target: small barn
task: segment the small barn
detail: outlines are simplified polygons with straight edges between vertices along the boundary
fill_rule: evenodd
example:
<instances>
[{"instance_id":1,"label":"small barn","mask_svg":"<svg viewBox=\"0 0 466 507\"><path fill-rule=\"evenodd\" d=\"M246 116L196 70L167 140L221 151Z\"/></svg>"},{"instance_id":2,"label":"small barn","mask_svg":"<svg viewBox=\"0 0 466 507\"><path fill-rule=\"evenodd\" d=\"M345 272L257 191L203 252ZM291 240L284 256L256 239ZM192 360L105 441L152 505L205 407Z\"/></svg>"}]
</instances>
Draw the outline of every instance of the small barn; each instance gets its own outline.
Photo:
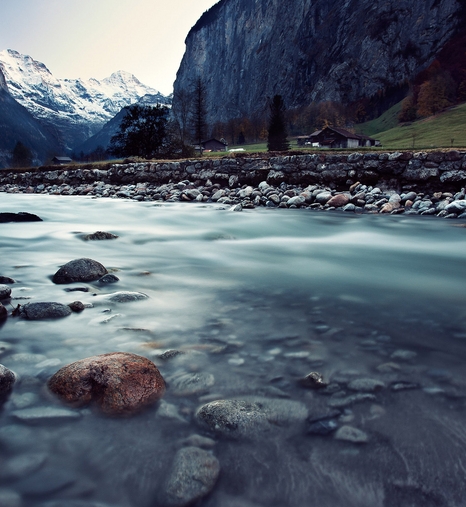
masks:
<instances>
[{"instance_id":1,"label":"small barn","mask_svg":"<svg viewBox=\"0 0 466 507\"><path fill-rule=\"evenodd\" d=\"M52 163L56 165L64 165L69 164L73 162L71 158L67 157L58 157L54 156L52 160Z\"/></svg>"},{"instance_id":2,"label":"small barn","mask_svg":"<svg viewBox=\"0 0 466 507\"><path fill-rule=\"evenodd\" d=\"M356 134L342 128L328 126L321 130L319 130L308 136L300 136L298 139L298 144L303 145L310 145L314 147L331 148L354 148L375 146L379 144L376 140L361 134Z\"/></svg>"},{"instance_id":3,"label":"small barn","mask_svg":"<svg viewBox=\"0 0 466 507\"><path fill-rule=\"evenodd\" d=\"M220 152L226 152L228 147L228 143L223 139L219 140L215 139L210 139L206 141L201 142L203 151Z\"/></svg>"}]
</instances>

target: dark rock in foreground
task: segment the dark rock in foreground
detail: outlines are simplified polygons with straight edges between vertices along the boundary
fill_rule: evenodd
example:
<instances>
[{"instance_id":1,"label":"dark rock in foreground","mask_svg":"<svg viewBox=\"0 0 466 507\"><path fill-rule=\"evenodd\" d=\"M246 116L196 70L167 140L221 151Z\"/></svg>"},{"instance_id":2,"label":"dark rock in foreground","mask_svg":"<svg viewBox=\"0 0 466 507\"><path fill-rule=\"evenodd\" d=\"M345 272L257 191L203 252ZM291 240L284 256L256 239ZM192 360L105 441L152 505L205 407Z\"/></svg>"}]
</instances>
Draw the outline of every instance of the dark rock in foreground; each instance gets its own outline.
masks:
<instances>
[{"instance_id":1,"label":"dark rock in foreground","mask_svg":"<svg viewBox=\"0 0 466 507\"><path fill-rule=\"evenodd\" d=\"M15 374L7 368L0 364L0 398L1 398L8 394L11 390L16 380Z\"/></svg>"},{"instance_id":2,"label":"dark rock in foreground","mask_svg":"<svg viewBox=\"0 0 466 507\"><path fill-rule=\"evenodd\" d=\"M154 363L144 357L128 353L114 352L84 359L63 367L51 377L48 383L50 390L56 394L64 401L78 407L94 402L108 415L130 415L154 403L163 396L165 389L165 381Z\"/></svg>"},{"instance_id":3,"label":"dark rock in foreground","mask_svg":"<svg viewBox=\"0 0 466 507\"><path fill-rule=\"evenodd\" d=\"M15 280L9 277L5 276L0 276L0 284L14 284L15 282Z\"/></svg>"},{"instance_id":4,"label":"dark rock in foreground","mask_svg":"<svg viewBox=\"0 0 466 507\"><path fill-rule=\"evenodd\" d=\"M0 303L0 321L1 321L5 320L8 316L8 312L6 308L4 307L2 303Z\"/></svg>"},{"instance_id":5,"label":"dark rock in foreground","mask_svg":"<svg viewBox=\"0 0 466 507\"><path fill-rule=\"evenodd\" d=\"M53 282L57 284L63 284L77 282L88 282L97 280L108 273L107 269L101 264L93 259L85 258L76 259L69 262L60 268L53 277Z\"/></svg>"},{"instance_id":6,"label":"dark rock in foreground","mask_svg":"<svg viewBox=\"0 0 466 507\"><path fill-rule=\"evenodd\" d=\"M0 223L19 222L31 222L44 221L36 215L30 213L24 212L15 213L7 212L0 212Z\"/></svg>"},{"instance_id":7,"label":"dark rock in foreground","mask_svg":"<svg viewBox=\"0 0 466 507\"><path fill-rule=\"evenodd\" d=\"M29 303L19 308L21 317L31 320L52 319L62 318L70 315L72 312L71 308L67 305L55 302L40 302L36 303Z\"/></svg>"},{"instance_id":8,"label":"dark rock in foreground","mask_svg":"<svg viewBox=\"0 0 466 507\"><path fill-rule=\"evenodd\" d=\"M217 458L207 451L196 447L186 447L179 450L175 456L174 462L166 486L164 504L168 507L184 507L192 504L206 495L213 489L217 480L220 470L220 466Z\"/></svg>"}]
</instances>

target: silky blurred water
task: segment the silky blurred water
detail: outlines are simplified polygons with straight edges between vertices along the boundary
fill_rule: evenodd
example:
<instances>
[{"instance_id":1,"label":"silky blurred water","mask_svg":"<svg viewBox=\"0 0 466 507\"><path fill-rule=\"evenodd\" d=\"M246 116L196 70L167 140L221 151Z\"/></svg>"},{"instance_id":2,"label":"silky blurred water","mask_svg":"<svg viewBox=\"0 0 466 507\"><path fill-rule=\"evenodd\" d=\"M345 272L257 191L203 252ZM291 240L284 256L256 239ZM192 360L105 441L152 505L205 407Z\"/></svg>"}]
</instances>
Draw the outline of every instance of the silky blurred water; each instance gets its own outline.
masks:
<instances>
[{"instance_id":1,"label":"silky blurred water","mask_svg":"<svg viewBox=\"0 0 466 507\"><path fill-rule=\"evenodd\" d=\"M213 451L221 463L221 476L213 492L199 506L320 506L465 505L466 405L466 317L464 280L466 273L465 229L460 222L424 217L361 215L303 210L259 209L233 213L217 205L162 204L81 197L0 194L0 211L36 213L44 222L0 224L0 275L13 277L11 309L29 301L84 302L93 306L61 320L32 322L12 317L0 328L0 341L6 343L0 362L18 375L18 382L0 414L0 486L18 493L24 506L55 505L92 505L95 501L117 506L163 506L158 498L175 449L189 435L206 432L192 420L196 408L208 400L255 394L301 401L312 411L313 404L324 397L300 386L297 380L313 370L344 386L348 378L381 378L387 387L375 401L348 407L340 418L371 436L365 446L307 434L305 421L299 430L276 435L266 443L218 441ZM62 406L45 388L46 379L64 364L89 356L114 351L134 352L153 359L165 377L199 370L213 374L216 383L202 392L183 396L168 389L165 401L175 407L177 418L162 417L157 407L131 419L111 420L90 409L80 410L80 420L26 423L15 418L15 411L30 407ZM121 279L117 284L73 284L68 287L87 287L89 292L65 292L66 286L52 284L51 277L62 264L81 257L95 258ZM2 476L1 467L11 468L11 460L33 453L45 457L40 468L14 479ZM46 481L38 472L56 476L57 469L69 476L68 485L39 492L24 481ZM126 304L109 303L104 296L116 291L138 291L149 299ZM120 236L116 240L84 241L82 235L104 230ZM157 359L162 351L175 348L188 353L173 362ZM397 392L388 387L394 382L412 382L418 388ZM378 367L387 363L397 363L389 373Z\"/></svg>"}]
</instances>

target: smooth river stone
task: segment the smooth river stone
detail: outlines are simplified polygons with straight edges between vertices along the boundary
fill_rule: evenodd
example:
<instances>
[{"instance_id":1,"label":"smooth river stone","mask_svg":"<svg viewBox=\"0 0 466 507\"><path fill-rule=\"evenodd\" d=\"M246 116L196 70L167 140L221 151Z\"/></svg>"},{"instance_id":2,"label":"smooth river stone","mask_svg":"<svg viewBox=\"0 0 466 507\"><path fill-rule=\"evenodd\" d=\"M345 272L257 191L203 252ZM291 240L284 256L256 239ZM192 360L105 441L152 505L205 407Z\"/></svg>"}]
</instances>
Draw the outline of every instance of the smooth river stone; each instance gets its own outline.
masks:
<instances>
[{"instance_id":1,"label":"smooth river stone","mask_svg":"<svg viewBox=\"0 0 466 507\"><path fill-rule=\"evenodd\" d=\"M49 389L67 403L80 407L94 402L108 415L129 415L139 411L148 406L153 404L162 397L165 392L165 381L154 363L146 358L135 354L119 352L115 352L86 358L63 367L49 379L48 384Z\"/></svg>"},{"instance_id":2,"label":"smooth river stone","mask_svg":"<svg viewBox=\"0 0 466 507\"><path fill-rule=\"evenodd\" d=\"M107 269L100 263L92 259L86 258L81 258L70 261L60 268L55 274L52 279L53 282L57 284L64 284L76 282L88 282L97 280L108 273Z\"/></svg>"},{"instance_id":3,"label":"smooth river stone","mask_svg":"<svg viewBox=\"0 0 466 507\"><path fill-rule=\"evenodd\" d=\"M220 472L220 464L216 457L207 451L196 447L186 447L181 449L176 453L172 467L165 488L165 496L163 504L168 507L182 507L190 505L207 495L214 487Z\"/></svg>"}]
</instances>

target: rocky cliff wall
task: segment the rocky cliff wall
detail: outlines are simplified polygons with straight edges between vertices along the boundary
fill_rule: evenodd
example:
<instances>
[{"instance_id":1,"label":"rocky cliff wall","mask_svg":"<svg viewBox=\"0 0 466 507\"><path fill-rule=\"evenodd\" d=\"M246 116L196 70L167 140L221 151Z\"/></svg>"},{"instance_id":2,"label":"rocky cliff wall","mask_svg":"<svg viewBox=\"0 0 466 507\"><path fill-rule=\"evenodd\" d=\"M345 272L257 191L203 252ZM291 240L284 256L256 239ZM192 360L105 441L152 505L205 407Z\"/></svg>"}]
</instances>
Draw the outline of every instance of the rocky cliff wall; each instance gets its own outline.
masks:
<instances>
[{"instance_id":1,"label":"rocky cliff wall","mask_svg":"<svg viewBox=\"0 0 466 507\"><path fill-rule=\"evenodd\" d=\"M264 111L267 98L280 93L289 107L304 105L314 101L331 100L347 104L363 97L369 97L400 84L416 75L420 70L428 65L454 32L461 17L462 0L287 0L222 0L202 17L188 35L186 42L186 50L175 81L175 110L177 92L182 89L190 89L193 77L199 75L205 80L210 124L220 121Z\"/></svg>"},{"instance_id":2,"label":"rocky cliff wall","mask_svg":"<svg viewBox=\"0 0 466 507\"><path fill-rule=\"evenodd\" d=\"M370 152L345 154L322 153L281 156L257 156L225 157L221 159L186 160L177 162L115 164L104 170L79 168L71 169L56 169L21 173L0 171L0 191L21 191L66 194L95 194L95 187L99 187L101 196L105 185L132 187L133 193L123 194L122 197L135 197L138 184L157 186L169 183L200 187L218 186L224 188L238 188L245 185L259 185L262 181L274 186L279 186L283 183L303 188L309 185L317 185L331 189L346 190L357 182L399 192L436 192L440 191L459 192L466 184L466 151L449 150L449 151L375 153ZM106 196L116 195L119 190L114 188L111 193L107 191Z\"/></svg>"}]
</instances>

